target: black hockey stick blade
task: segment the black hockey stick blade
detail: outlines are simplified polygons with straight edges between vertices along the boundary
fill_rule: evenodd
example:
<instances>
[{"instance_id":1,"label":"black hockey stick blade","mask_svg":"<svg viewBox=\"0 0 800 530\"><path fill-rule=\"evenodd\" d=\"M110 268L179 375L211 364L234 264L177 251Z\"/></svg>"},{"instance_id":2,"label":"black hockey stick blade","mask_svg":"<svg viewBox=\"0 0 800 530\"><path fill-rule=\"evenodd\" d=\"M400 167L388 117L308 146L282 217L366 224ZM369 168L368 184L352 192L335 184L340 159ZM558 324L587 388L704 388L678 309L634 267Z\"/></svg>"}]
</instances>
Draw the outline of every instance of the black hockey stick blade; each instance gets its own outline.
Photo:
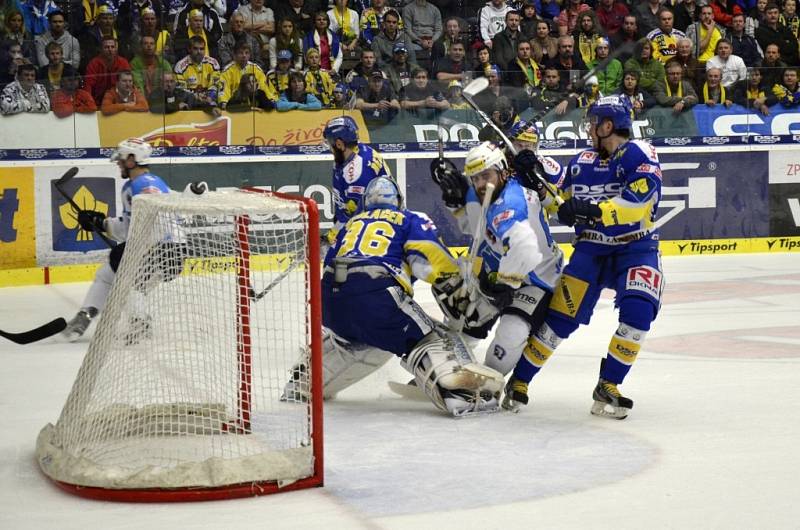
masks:
<instances>
[{"instance_id":1,"label":"black hockey stick blade","mask_svg":"<svg viewBox=\"0 0 800 530\"><path fill-rule=\"evenodd\" d=\"M18 333L13 333L0 330L0 336L18 344L22 345L36 342L57 334L64 330L68 324L64 318L60 317L50 322L31 330Z\"/></svg>"},{"instance_id":2,"label":"black hockey stick blade","mask_svg":"<svg viewBox=\"0 0 800 530\"><path fill-rule=\"evenodd\" d=\"M72 167L64 173L59 179L56 183L56 187L64 184L73 178L79 171L79 167Z\"/></svg>"}]
</instances>

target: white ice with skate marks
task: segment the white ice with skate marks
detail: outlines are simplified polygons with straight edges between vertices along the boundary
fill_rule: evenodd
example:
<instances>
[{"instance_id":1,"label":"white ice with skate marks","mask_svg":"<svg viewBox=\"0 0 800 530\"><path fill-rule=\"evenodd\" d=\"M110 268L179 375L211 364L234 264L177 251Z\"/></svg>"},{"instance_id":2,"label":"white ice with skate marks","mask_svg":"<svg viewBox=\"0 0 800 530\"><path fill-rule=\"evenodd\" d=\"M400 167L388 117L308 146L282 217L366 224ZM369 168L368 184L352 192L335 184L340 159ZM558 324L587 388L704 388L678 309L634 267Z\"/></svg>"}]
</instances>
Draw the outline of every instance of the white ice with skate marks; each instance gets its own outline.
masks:
<instances>
[{"instance_id":1,"label":"white ice with skate marks","mask_svg":"<svg viewBox=\"0 0 800 530\"><path fill-rule=\"evenodd\" d=\"M522 524L545 528L796 528L798 515L796 475L800 465L800 409L788 405L797 394L800 348L790 346L800 337L797 316L800 312L800 254L665 258L666 286L663 309L623 389L636 405L624 422L597 418L588 414L600 359L617 324L610 297L603 297L591 324L563 343L531 387L532 403L516 415L498 414L462 420L450 419L428 404L401 399L388 390L387 380L406 382L411 377L394 362L325 405L326 487L265 498L218 503L142 506L86 501L64 494L45 480L33 458L34 441L42 426L57 419L94 328L75 345L52 340L27 346L0 343L0 411L9 426L0 439L0 528L232 528L268 521L271 528L510 528ZM19 331L54 318L74 314L88 284L0 289L0 320L4 329ZM435 309L424 284L418 284L418 298L429 312ZM726 334L731 347L722 351L720 334ZM731 337L749 337L745 345ZM754 337L765 339L754 349Z\"/></svg>"}]
</instances>

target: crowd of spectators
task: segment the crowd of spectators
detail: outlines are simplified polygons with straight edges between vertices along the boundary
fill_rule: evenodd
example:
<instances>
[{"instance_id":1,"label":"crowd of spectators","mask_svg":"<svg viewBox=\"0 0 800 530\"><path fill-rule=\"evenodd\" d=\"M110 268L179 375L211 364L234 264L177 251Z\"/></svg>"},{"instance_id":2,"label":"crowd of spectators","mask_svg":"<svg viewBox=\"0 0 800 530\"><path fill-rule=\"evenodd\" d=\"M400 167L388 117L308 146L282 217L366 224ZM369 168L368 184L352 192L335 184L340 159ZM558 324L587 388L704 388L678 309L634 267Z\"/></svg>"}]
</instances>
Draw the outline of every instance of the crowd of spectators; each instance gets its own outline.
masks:
<instances>
[{"instance_id":1,"label":"crowd of spectators","mask_svg":"<svg viewBox=\"0 0 800 530\"><path fill-rule=\"evenodd\" d=\"M559 115L590 103L600 95L625 94L638 114L658 105L679 114L698 104L728 107L737 103L768 114L770 105L800 106L798 83L800 17L794 0L681 0L244 0L0 0L0 111L5 115L26 112L51 112L62 118L77 112L140 112L169 113L191 110L210 112L317 110L323 108L359 108L369 122L385 123L401 112L423 115L467 107L460 90L476 76L488 77L490 88L479 95L479 103L501 123L531 107L539 116L551 111Z\"/></svg>"}]
</instances>

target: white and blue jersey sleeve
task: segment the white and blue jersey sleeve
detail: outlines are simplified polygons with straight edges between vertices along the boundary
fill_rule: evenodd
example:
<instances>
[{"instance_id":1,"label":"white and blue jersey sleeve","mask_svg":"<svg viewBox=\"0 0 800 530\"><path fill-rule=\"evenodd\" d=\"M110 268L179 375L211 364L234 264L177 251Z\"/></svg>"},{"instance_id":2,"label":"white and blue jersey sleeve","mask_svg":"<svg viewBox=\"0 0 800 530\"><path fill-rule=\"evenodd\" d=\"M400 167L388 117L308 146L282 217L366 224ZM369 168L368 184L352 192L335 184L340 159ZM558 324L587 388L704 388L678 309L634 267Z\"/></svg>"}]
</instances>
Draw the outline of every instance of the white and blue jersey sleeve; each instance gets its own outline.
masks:
<instances>
[{"instance_id":1,"label":"white and blue jersey sleeve","mask_svg":"<svg viewBox=\"0 0 800 530\"><path fill-rule=\"evenodd\" d=\"M163 180L159 177L150 173L145 173L125 182L121 191L121 197L123 210L120 217L107 219L105 225L106 230L111 237L118 241L125 241L128 236L128 232L130 225L132 201L133 197L140 194L169 193L170 189Z\"/></svg>"}]
</instances>

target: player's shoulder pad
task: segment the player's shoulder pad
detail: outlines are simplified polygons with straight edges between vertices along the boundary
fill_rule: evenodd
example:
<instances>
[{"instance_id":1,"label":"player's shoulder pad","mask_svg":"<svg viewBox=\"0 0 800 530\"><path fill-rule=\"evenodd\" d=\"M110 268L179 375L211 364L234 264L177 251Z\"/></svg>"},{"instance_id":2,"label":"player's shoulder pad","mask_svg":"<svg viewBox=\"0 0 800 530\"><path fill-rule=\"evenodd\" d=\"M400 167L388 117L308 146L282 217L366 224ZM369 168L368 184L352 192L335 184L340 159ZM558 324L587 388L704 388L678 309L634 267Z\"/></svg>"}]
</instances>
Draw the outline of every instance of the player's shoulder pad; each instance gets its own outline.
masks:
<instances>
[{"instance_id":1,"label":"player's shoulder pad","mask_svg":"<svg viewBox=\"0 0 800 530\"><path fill-rule=\"evenodd\" d=\"M528 210L528 205L524 190L520 184L514 179L507 180L507 182L500 195L490 207L488 214L488 220L493 230L501 234L514 222L527 220Z\"/></svg>"},{"instance_id":2,"label":"player's shoulder pad","mask_svg":"<svg viewBox=\"0 0 800 530\"><path fill-rule=\"evenodd\" d=\"M415 224L422 228L424 230L436 230L436 226L434 222L426 213L421 211L407 210L399 210L403 213Z\"/></svg>"},{"instance_id":3,"label":"player's shoulder pad","mask_svg":"<svg viewBox=\"0 0 800 530\"><path fill-rule=\"evenodd\" d=\"M159 177L149 173L141 174L131 182L131 191L132 195L145 194L152 194L169 193L169 189L165 182Z\"/></svg>"},{"instance_id":4,"label":"player's shoulder pad","mask_svg":"<svg viewBox=\"0 0 800 530\"><path fill-rule=\"evenodd\" d=\"M655 147L651 144L643 140L630 140L621 146L618 150L615 155L626 168L643 163L658 164L659 162Z\"/></svg>"}]
</instances>

